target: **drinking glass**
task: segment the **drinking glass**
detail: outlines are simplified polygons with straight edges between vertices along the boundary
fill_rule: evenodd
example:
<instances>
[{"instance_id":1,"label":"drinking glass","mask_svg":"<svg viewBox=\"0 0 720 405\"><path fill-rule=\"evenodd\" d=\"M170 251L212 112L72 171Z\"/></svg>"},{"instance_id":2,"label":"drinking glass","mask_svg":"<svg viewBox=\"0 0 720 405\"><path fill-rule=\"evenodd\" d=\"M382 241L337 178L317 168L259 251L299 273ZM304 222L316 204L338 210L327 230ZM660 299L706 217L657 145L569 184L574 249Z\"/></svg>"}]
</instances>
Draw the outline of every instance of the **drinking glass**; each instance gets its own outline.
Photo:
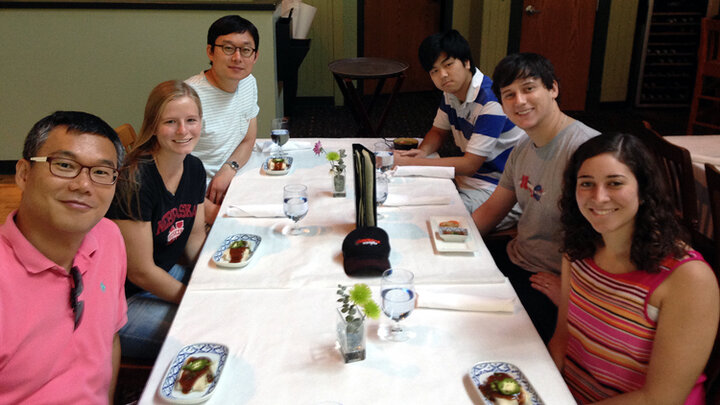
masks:
<instances>
[{"instance_id":1,"label":"drinking glass","mask_svg":"<svg viewBox=\"0 0 720 405\"><path fill-rule=\"evenodd\" d=\"M289 231L290 235L298 235L309 232L308 230L302 227L298 227L297 222L307 214L309 208L307 192L307 186L300 184L290 184L285 186L283 190L284 212L286 216L294 222Z\"/></svg>"},{"instance_id":2,"label":"drinking glass","mask_svg":"<svg viewBox=\"0 0 720 405\"><path fill-rule=\"evenodd\" d=\"M391 268L386 270L382 275L381 286L382 307L383 311L393 322L392 326L379 329L379 335L381 339L393 341L406 341L412 337L413 333L400 326L399 321L408 317L415 306L414 274L408 270Z\"/></svg>"},{"instance_id":3,"label":"drinking glass","mask_svg":"<svg viewBox=\"0 0 720 405\"><path fill-rule=\"evenodd\" d=\"M272 121L271 138L272 142L278 146L279 151L279 155L283 155L282 147L289 139L289 123L287 118L274 118Z\"/></svg>"},{"instance_id":4,"label":"drinking glass","mask_svg":"<svg viewBox=\"0 0 720 405\"><path fill-rule=\"evenodd\" d=\"M382 172L385 173L389 171L393 168L394 164L394 151L393 146L384 141L382 142L378 142L374 144L374 151L376 159L376 169L378 169Z\"/></svg>"},{"instance_id":5,"label":"drinking glass","mask_svg":"<svg viewBox=\"0 0 720 405\"><path fill-rule=\"evenodd\" d=\"M383 173L378 170L376 173L376 206L378 207L383 204L386 200L388 196L388 189L389 179L387 175ZM381 219L384 218L384 215L378 212L377 213L377 219Z\"/></svg>"}]
</instances>

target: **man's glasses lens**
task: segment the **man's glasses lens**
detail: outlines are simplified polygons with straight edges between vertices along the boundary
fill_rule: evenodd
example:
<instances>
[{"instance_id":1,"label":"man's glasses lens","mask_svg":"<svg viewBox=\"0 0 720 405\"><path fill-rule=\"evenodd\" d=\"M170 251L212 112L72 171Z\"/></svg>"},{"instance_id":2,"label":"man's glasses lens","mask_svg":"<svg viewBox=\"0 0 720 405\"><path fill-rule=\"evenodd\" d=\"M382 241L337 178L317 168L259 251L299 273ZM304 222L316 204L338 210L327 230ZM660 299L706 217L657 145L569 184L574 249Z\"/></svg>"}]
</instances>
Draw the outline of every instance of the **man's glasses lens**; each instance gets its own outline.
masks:
<instances>
[{"instance_id":1,"label":"man's glasses lens","mask_svg":"<svg viewBox=\"0 0 720 405\"><path fill-rule=\"evenodd\" d=\"M223 51L226 55L233 55L238 49L240 52L241 56L245 57L249 57L253 55L255 51L256 50L250 47L236 47L229 45L222 45L221 47Z\"/></svg>"},{"instance_id":2,"label":"man's glasses lens","mask_svg":"<svg viewBox=\"0 0 720 405\"><path fill-rule=\"evenodd\" d=\"M77 328L82 320L84 309L84 301L79 299L80 294L82 293L84 288L83 285L82 276L79 270L75 265L71 269L71 274L73 281L73 285L70 292L70 304L73 310L74 316L74 329L78 329Z\"/></svg>"},{"instance_id":3,"label":"man's glasses lens","mask_svg":"<svg viewBox=\"0 0 720 405\"><path fill-rule=\"evenodd\" d=\"M118 175L118 170L114 168L105 166L85 166L71 159L52 157L34 157L29 160L36 161L44 161L49 163L50 172L56 176L64 178L74 178L78 176L83 168L87 167L89 170L90 179L94 182L105 185L111 185L116 182Z\"/></svg>"}]
</instances>

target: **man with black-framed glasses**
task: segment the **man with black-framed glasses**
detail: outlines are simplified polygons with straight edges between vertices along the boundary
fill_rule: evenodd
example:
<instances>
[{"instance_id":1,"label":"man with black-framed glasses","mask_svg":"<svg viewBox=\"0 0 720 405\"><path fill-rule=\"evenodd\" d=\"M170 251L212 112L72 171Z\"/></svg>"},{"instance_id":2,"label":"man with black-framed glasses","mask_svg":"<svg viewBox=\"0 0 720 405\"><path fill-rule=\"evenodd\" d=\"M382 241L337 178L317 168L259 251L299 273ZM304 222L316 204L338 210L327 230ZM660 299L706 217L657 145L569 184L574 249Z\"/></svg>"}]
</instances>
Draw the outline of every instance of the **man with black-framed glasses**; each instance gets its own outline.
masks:
<instances>
[{"instance_id":1,"label":"man with black-framed glasses","mask_svg":"<svg viewBox=\"0 0 720 405\"><path fill-rule=\"evenodd\" d=\"M237 15L229 15L216 20L208 30L206 51L210 62L211 68L187 79L186 83L193 87L200 97L203 111L203 128L200 140L192 153L203 161L208 183L204 205L206 222L212 224L234 175L249 159L257 134L257 116L259 112L257 84L251 72L258 57L259 35L257 28L248 20Z\"/></svg>"},{"instance_id":2,"label":"man with black-framed glasses","mask_svg":"<svg viewBox=\"0 0 720 405\"><path fill-rule=\"evenodd\" d=\"M81 112L57 111L36 123L26 138L22 158L16 164L16 183L23 192L18 209L10 214L0 228L0 403L55 403L90 404L107 403L112 400L120 357L120 346L117 332L127 321L124 288L126 272L125 246L118 228L112 221L103 218L113 198L120 165L124 156L124 149L115 131L99 117Z\"/></svg>"}]
</instances>

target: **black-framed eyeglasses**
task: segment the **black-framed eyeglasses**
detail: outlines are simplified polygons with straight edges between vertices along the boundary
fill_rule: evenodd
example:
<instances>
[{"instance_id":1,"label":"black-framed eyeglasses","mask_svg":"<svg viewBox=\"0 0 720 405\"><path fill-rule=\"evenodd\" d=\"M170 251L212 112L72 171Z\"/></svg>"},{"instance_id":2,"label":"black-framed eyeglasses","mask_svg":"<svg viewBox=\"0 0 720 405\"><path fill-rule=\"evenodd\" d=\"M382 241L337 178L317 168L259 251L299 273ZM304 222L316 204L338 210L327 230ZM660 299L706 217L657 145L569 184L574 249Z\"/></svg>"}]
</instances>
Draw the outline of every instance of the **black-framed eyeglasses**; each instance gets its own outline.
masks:
<instances>
[{"instance_id":1,"label":"black-framed eyeglasses","mask_svg":"<svg viewBox=\"0 0 720 405\"><path fill-rule=\"evenodd\" d=\"M83 285L82 276L79 270L75 265L71 269L71 274L73 282L70 292L70 304L73 310L74 316L74 330L76 330L81 322L84 310L84 300L78 300L80 295L83 291Z\"/></svg>"},{"instance_id":2,"label":"black-framed eyeglasses","mask_svg":"<svg viewBox=\"0 0 720 405\"><path fill-rule=\"evenodd\" d=\"M223 53L229 56L233 55L237 51L239 51L241 56L247 58L251 57L255 53L256 49L248 46L236 47L232 45L226 44L215 44L213 45L222 48Z\"/></svg>"},{"instance_id":3,"label":"black-framed eyeglasses","mask_svg":"<svg viewBox=\"0 0 720 405\"><path fill-rule=\"evenodd\" d=\"M65 178L76 178L84 168L88 168L90 178L93 182L104 185L111 185L115 183L119 175L119 171L113 167L105 166L85 166L74 160L62 157L43 156L41 157L32 157L28 160L35 162L47 162L49 165L49 169L52 174L58 177Z\"/></svg>"}]
</instances>

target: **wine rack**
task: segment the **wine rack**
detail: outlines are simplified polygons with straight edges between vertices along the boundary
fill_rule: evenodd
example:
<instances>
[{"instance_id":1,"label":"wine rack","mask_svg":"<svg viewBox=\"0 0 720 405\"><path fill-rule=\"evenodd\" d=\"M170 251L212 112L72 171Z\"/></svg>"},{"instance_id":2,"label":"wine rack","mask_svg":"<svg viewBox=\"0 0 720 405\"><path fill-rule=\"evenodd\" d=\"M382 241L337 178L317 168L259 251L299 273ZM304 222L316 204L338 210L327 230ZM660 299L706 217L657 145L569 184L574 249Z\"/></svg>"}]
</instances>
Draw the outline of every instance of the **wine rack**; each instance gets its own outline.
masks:
<instances>
[{"instance_id":1,"label":"wine rack","mask_svg":"<svg viewBox=\"0 0 720 405\"><path fill-rule=\"evenodd\" d=\"M648 13L646 21L635 104L638 107L675 107L688 106L691 101L697 66L697 53L702 19L705 15L707 4L703 1L673 1L649 0Z\"/></svg>"}]
</instances>

